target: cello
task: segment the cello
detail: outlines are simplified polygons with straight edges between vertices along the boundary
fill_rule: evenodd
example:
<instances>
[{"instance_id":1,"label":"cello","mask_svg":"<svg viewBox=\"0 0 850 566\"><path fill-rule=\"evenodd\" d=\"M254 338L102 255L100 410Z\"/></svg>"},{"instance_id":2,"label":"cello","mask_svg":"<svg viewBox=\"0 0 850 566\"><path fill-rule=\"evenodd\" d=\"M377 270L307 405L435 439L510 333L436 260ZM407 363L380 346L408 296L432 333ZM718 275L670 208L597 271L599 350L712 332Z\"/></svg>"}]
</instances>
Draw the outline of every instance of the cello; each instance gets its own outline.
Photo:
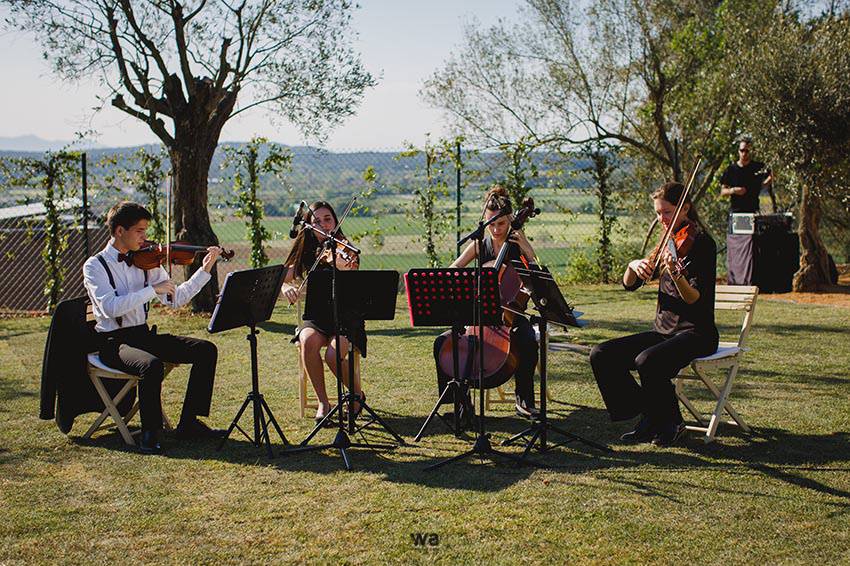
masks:
<instances>
[{"instance_id":1,"label":"cello","mask_svg":"<svg viewBox=\"0 0 850 566\"><path fill-rule=\"evenodd\" d=\"M508 251L517 244L509 240L511 232L521 229L528 219L539 214L540 208L535 208L533 199L529 197L525 199L511 222L510 229L496 259L483 264L482 267L498 267L500 298L503 309L503 326L483 326L483 336L479 339L479 326L470 326L465 328L458 343L458 366L460 373L467 376L472 387L478 388L479 364L477 346L480 342L484 350L484 372L481 386L486 389L498 387L508 381L516 370L519 363L519 356L516 346L511 340L511 330L514 316L525 310L530 296L524 289L520 278L513 266L505 262ZM453 345L453 332L441 344L439 353L438 370L450 379L458 377L454 375ZM523 261L527 262L526 258L520 256Z\"/></svg>"}]
</instances>

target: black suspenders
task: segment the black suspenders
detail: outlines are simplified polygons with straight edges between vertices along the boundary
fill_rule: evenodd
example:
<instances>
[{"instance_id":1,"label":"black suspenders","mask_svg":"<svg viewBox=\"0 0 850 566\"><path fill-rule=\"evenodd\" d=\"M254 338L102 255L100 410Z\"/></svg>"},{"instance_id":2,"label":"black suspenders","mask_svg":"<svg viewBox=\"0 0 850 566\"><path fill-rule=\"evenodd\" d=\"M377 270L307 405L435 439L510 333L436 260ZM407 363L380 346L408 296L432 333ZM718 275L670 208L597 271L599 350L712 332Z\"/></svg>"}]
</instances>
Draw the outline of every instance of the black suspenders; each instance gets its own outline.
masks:
<instances>
[{"instance_id":1,"label":"black suspenders","mask_svg":"<svg viewBox=\"0 0 850 566\"><path fill-rule=\"evenodd\" d=\"M96 254L96 257L103 267L108 277L110 285L112 286L116 296L119 296L117 290L113 276L109 268L107 263L101 254ZM145 314L145 322L147 322L148 314L150 303L146 302L143 307ZM144 277L144 287L148 287L148 271L143 269ZM121 328L123 317L119 316L115 319Z\"/></svg>"}]
</instances>

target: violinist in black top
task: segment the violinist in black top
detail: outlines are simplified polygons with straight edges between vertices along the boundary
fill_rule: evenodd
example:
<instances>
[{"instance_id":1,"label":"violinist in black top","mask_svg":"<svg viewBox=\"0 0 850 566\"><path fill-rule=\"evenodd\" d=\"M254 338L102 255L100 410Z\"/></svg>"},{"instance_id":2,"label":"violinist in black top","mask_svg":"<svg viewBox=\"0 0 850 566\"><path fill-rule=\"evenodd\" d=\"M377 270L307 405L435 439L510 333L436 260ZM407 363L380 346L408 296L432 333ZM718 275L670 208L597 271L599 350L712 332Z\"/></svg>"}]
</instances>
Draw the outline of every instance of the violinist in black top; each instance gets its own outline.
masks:
<instances>
[{"instance_id":1,"label":"violinist in black top","mask_svg":"<svg viewBox=\"0 0 850 566\"><path fill-rule=\"evenodd\" d=\"M512 230L511 223L513 217L510 199L504 186L494 185L485 196L484 220L488 220L506 208L510 213L500 218L488 226L489 233L483 240L484 254L481 260L482 264L496 259L504 243L510 242L504 262L524 258L528 261L535 257L534 249L521 229ZM516 315L513 319L510 331L510 343L516 345L519 359L514 375L517 415L533 419L539 414L535 406L533 378L538 359L538 349L534 329L525 317ZM440 395L450 379L440 371L440 351L444 341L449 338L450 333L444 333L436 338L434 345L434 353L437 366L438 388ZM452 264L451 267L464 267L473 262L477 254L476 242L472 241ZM454 401L451 397L445 401Z\"/></svg>"},{"instance_id":2,"label":"violinist in black top","mask_svg":"<svg viewBox=\"0 0 850 566\"><path fill-rule=\"evenodd\" d=\"M297 330L292 342L300 342L301 360L319 401L315 419L318 424L331 409L325 385L321 348L326 348L324 359L331 371L337 376L333 320L305 320ZM292 305L298 300L303 289L298 282L304 278L319 257L325 253L322 243L327 239L322 235L309 229L301 229L284 264L287 268L281 293ZM366 341L365 326L362 321L348 329L342 320L340 342L342 366L341 380L348 386L348 340L345 336L349 336L362 357L366 357ZM318 201L313 203L305 210L303 220L328 234L337 227L338 221L334 208L327 202ZM359 256L339 253L335 262L338 269L347 270L359 268ZM354 383L350 385L351 392L365 401L365 395L361 390L359 376L355 373ZM329 256L323 256L317 265L317 269L331 269ZM359 412L361 403L354 401L354 412ZM341 231L336 234L339 239L345 239Z\"/></svg>"},{"instance_id":3,"label":"violinist in black top","mask_svg":"<svg viewBox=\"0 0 850 566\"><path fill-rule=\"evenodd\" d=\"M619 421L641 416L636 428L621 437L626 442L651 442L662 446L674 444L684 432L684 425L672 379L695 358L715 353L718 343L718 333L714 320L716 245L712 238L700 228L697 213L687 195L678 216L675 210L686 189L679 183L666 183L652 194L655 211L665 229L672 227L672 234L682 233L688 235L690 251L676 262L667 248L655 250L651 257L661 253L659 285L654 330L607 341L596 346L591 350L590 360L595 378L612 420ZM623 277L623 286L630 291L635 290L653 277L653 263L646 259L637 259L629 263ZM637 369L640 379L639 385L629 371Z\"/></svg>"}]
</instances>

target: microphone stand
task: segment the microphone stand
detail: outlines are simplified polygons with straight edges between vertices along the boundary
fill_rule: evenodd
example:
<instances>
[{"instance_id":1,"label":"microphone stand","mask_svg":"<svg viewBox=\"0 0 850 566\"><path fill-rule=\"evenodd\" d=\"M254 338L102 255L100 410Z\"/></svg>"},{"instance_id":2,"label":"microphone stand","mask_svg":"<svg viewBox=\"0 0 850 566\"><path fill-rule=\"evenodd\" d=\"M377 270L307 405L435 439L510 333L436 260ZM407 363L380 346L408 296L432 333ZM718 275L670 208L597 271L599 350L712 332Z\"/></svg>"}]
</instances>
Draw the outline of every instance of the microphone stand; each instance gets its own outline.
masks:
<instances>
[{"instance_id":1,"label":"microphone stand","mask_svg":"<svg viewBox=\"0 0 850 566\"><path fill-rule=\"evenodd\" d=\"M482 461L487 458L495 462L499 457L520 464L528 463L519 457L496 450L492 446L489 435L485 429L484 386L484 359L483 336L484 331L482 275L483 271L483 263L481 259L484 249L483 241L485 232L485 228L500 218L510 213L504 209L486 221L479 221L478 227L463 238L458 242L459 246L472 239L476 240L476 285L475 318L478 329L478 358L479 364L478 373L479 407L478 430L473 446L467 451L431 465L424 469L429 471L437 469L447 464L461 460L471 456L478 455Z\"/></svg>"},{"instance_id":2,"label":"microphone stand","mask_svg":"<svg viewBox=\"0 0 850 566\"><path fill-rule=\"evenodd\" d=\"M336 237L340 230L342 223L352 208L357 197L352 198L336 226L331 232L326 232L303 220L301 226L325 237L323 245L330 251L332 272L331 279L331 296L335 347L337 388L338 403L314 428L298 447L286 451L286 453L293 453L323 450L329 448L337 449L342 457L345 468L350 471L351 467L347 452L348 448L393 449L395 445L381 444L353 443L346 430L342 407L347 400L349 419L353 422L353 409L354 395L350 390L353 385L353 357L349 355L348 363L349 371L349 394L343 395L341 345L336 262L338 245L356 254L360 253L359 249ZM309 441L338 413L338 430L333 441L329 444L308 446ZM302 283L302 287L319 263L321 255L316 260ZM349 336L350 352L354 349ZM365 405L364 400L357 398L361 405ZM393 433L402 443L402 439Z\"/></svg>"}]
</instances>

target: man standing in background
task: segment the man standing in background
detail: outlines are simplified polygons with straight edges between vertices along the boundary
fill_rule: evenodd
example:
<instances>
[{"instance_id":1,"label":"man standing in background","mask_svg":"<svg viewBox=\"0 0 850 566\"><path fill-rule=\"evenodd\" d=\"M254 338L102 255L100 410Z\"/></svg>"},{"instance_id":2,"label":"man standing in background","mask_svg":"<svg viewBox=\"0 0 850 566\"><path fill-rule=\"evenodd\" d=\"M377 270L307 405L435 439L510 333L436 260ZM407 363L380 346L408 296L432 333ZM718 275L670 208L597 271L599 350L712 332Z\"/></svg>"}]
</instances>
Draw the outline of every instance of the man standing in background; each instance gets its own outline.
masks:
<instances>
[{"instance_id":1,"label":"man standing in background","mask_svg":"<svg viewBox=\"0 0 850 566\"><path fill-rule=\"evenodd\" d=\"M773 189L773 173L761 162L752 160L752 141L747 137L738 142L738 160L727 167L720 179L721 187L721 196L730 196L730 211L729 228L727 236L727 280L730 285L753 285L753 275L754 242L751 234L732 234L732 214L741 213L759 213L759 196L763 188L767 188L771 199L773 213L777 210L776 201Z\"/></svg>"}]
</instances>

